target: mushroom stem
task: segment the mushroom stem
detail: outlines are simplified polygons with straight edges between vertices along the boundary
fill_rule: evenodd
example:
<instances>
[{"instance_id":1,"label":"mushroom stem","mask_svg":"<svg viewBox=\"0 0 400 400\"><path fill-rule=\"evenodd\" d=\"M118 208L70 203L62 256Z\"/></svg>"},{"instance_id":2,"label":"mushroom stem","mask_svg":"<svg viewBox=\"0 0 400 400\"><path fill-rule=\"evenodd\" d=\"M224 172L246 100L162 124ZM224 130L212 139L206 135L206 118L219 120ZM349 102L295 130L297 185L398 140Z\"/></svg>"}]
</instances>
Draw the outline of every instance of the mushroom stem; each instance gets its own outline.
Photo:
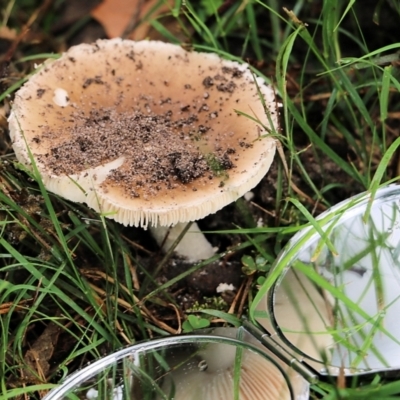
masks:
<instances>
[{"instance_id":1,"label":"mushroom stem","mask_svg":"<svg viewBox=\"0 0 400 400\"><path fill-rule=\"evenodd\" d=\"M187 258L189 262L195 262L210 258L215 254L215 250L201 231L196 222L193 222L190 227L188 232L183 237L174 250L177 255ZM159 226L149 228L151 233L158 244L162 249L163 252L167 252L185 228L188 223L178 223L171 227Z\"/></svg>"}]
</instances>

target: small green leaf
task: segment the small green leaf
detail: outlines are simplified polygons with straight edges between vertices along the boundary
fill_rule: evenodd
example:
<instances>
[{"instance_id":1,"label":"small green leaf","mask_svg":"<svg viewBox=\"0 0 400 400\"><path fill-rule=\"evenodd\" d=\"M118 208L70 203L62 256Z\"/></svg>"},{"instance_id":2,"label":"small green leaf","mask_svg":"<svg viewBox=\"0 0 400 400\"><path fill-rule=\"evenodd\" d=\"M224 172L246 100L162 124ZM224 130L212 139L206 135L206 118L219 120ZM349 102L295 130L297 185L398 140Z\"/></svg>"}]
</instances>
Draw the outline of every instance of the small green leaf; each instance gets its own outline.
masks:
<instances>
[{"instance_id":1,"label":"small green leaf","mask_svg":"<svg viewBox=\"0 0 400 400\"><path fill-rule=\"evenodd\" d=\"M189 333L193 331L193 327L191 325L189 321L184 321L182 325L182 329L184 333Z\"/></svg>"},{"instance_id":2,"label":"small green leaf","mask_svg":"<svg viewBox=\"0 0 400 400\"><path fill-rule=\"evenodd\" d=\"M183 331L186 333L191 332L198 329L206 328L210 326L210 321L204 318L201 318L194 315L189 315L187 321L185 321L182 325Z\"/></svg>"},{"instance_id":3,"label":"small green leaf","mask_svg":"<svg viewBox=\"0 0 400 400\"><path fill-rule=\"evenodd\" d=\"M257 284L259 285L263 285L266 279L264 276L261 276L257 278Z\"/></svg>"},{"instance_id":4,"label":"small green leaf","mask_svg":"<svg viewBox=\"0 0 400 400\"><path fill-rule=\"evenodd\" d=\"M208 327L210 324L209 320L195 316L196 315L190 315L189 314L188 319L190 323L194 329L199 329Z\"/></svg>"},{"instance_id":5,"label":"small green leaf","mask_svg":"<svg viewBox=\"0 0 400 400\"><path fill-rule=\"evenodd\" d=\"M244 266L254 270L256 269L256 264L251 256L245 255L241 258L241 261Z\"/></svg>"}]
</instances>

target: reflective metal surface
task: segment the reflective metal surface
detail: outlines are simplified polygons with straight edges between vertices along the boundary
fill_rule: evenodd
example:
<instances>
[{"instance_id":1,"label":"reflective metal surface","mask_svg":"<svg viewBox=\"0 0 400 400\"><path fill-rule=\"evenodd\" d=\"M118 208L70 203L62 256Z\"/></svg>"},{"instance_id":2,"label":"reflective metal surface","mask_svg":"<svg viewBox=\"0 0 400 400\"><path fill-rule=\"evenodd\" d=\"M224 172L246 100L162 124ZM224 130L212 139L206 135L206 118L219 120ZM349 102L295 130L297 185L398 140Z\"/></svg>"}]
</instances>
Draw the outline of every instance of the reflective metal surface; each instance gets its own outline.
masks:
<instances>
[{"instance_id":1,"label":"reflective metal surface","mask_svg":"<svg viewBox=\"0 0 400 400\"><path fill-rule=\"evenodd\" d=\"M268 310L270 317L259 320L276 341L301 359L304 357L306 362L321 374L337 374L342 367L347 375L400 369L400 186L390 186L378 191L372 203L368 193L338 205L321 216L320 232L314 227L298 233L293 238L275 263L275 269L283 269L282 274L258 308Z\"/></svg>"}]
</instances>

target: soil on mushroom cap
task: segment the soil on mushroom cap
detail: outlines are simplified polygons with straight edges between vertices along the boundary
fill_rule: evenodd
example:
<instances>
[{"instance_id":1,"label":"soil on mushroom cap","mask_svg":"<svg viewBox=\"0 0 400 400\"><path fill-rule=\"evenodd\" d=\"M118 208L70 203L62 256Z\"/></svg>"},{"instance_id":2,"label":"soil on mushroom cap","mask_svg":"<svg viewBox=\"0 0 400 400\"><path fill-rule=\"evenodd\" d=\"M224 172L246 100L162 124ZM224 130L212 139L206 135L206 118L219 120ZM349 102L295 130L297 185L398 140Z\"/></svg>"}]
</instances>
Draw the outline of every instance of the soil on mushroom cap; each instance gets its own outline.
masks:
<instances>
[{"instance_id":1,"label":"soil on mushroom cap","mask_svg":"<svg viewBox=\"0 0 400 400\"><path fill-rule=\"evenodd\" d=\"M68 129L70 140L51 149L49 153L38 157L55 175L72 175L111 161L121 156L125 157L125 164L117 169L111 171L107 181L103 184L106 188L107 183L118 184L128 194L133 197L156 195L160 189L174 189L179 184L185 184L205 176L211 179L234 167L229 155L235 153L234 149L224 149L220 147L208 152L204 150L208 127L197 124L197 117L193 115L173 121L169 110L166 114L143 113L139 111L119 113L113 109L93 110L88 117L78 112L73 113L74 125ZM42 138L50 137L58 133L48 131L43 134Z\"/></svg>"}]
</instances>

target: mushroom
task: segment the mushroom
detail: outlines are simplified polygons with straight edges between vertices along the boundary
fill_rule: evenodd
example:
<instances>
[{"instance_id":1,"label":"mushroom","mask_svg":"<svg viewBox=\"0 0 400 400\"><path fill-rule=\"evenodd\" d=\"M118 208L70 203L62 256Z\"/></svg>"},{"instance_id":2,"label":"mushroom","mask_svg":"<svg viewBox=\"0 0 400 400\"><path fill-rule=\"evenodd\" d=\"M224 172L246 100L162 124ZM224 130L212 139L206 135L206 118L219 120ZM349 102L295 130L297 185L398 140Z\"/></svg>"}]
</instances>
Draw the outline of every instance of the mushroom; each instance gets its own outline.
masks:
<instances>
[{"instance_id":1,"label":"mushroom","mask_svg":"<svg viewBox=\"0 0 400 400\"><path fill-rule=\"evenodd\" d=\"M251 72L248 65L222 59L217 55L184 50L180 46L154 41L135 41L112 39L72 47L57 60L46 61L40 69L16 94L9 120L10 134L17 159L31 170L33 159L44 183L48 190L74 202L84 202L96 211L125 225L147 227L163 226L167 227L200 219L234 201L256 185L267 172L273 159L276 143L271 133L278 124L273 90ZM204 241L205 249L195 258L206 258L214 254L214 249Z\"/></svg>"},{"instance_id":2,"label":"mushroom","mask_svg":"<svg viewBox=\"0 0 400 400\"><path fill-rule=\"evenodd\" d=\"M238 362L237 356L240 355L240 377L238 389L239 393L238 398L242 400L288 400L292 398L288 384L282 372L274 363L255 351L243 347L238 354L238 348L231 344L209 343L188 361L179 363L167 377L162 387L164 394L174 393L173 400L209 399L218 400L234 400L235 382L235 366Z\"/></svg>"}]
</instances>

